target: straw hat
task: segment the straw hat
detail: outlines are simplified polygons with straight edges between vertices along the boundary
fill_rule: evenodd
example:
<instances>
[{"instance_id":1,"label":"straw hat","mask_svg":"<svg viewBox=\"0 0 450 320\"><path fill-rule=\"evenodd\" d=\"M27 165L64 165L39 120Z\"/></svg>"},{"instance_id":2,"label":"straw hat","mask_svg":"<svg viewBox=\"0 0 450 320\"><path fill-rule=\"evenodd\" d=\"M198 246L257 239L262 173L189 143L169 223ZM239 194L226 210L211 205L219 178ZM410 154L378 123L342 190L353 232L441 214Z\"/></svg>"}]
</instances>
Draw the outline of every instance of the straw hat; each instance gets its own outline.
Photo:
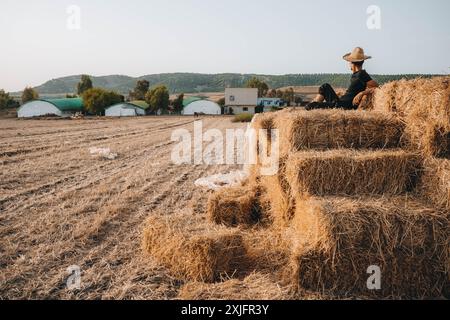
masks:
<instances>
[{"instance_id":1,"label":"straw hat","mask_svg":"<svg viewBox=\"0 0 450 320\"><path fill-rule=\"evenodd\" d=\"M359 47L357 47L350 53L346 54L343 58L345 60L351 62L360 62L373 58L370 56L366 56L363 49Z\"/></svg>"}]
</instances>

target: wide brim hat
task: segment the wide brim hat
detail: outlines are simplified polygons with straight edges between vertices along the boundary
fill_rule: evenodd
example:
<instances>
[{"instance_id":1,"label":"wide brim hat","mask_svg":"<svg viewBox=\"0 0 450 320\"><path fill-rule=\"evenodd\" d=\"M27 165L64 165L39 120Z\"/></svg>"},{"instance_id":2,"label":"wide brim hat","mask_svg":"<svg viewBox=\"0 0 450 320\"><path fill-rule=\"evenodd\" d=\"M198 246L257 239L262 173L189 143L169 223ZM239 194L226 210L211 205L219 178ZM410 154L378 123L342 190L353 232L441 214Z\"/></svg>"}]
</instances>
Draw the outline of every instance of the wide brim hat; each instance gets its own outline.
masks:
<instances>
[{"instance_id":1,"label":"wide brim hat","mask_svg":"<svg viewBox=\"0 0 450 320\"><path fill-rule=\"evenodd\" d=\"M351 52L343 56L343 59L350 62L362 62L364 61L372 58L371 56L367 56L362 48L358 47Z\"/></svg>"}]
</instances>

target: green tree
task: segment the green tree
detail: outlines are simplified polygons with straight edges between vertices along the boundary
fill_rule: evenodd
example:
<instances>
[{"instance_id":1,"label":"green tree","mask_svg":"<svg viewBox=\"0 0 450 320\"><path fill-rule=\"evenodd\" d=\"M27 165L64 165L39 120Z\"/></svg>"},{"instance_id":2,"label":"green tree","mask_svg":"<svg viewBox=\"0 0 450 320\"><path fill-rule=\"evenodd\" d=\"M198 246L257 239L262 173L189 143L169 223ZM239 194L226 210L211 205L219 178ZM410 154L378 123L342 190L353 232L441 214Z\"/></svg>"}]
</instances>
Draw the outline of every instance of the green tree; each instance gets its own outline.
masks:
<instances>
[{"instance_id":1,"label":"green tree","mask_svg":"<svg viewBox=\"0 0 450 320\"><path fill-rule=\"evenodd\" d=\"M21 101L22 99L22 104L24 104L27 102L38 99L39 97L38 93L32 88L30 87L26 87L23 92L22 94Z\"/></svg>"},{"instance_id":2,"label":"green tree","mask_svg":"<svg viewBox=\"0 0 450 320\"><path fill-rule=\"evenodd\" d=\"M16 106L16 101L10 97L9 93L7 93L3 90L0 90L0 109L3 109L12 107Z\"/></svg>"},{"instance_id":3,"label":"green tree","mask_svg":"<svg viewBox=\"0 0 450 320\"><path fill-rule=\"evenodd\" d=\"M173 102L172 104L175 112L177 113L181 113L184 107L183 103L184 97L184 92L177 96L177 97Z\"/></svg>"},{"instance_id":4,"label":"green tree","mask_svg":"<svg viewBox=\"0 0 450 320\"><path fill-rule=\"evenodd\" d=\"M81 76L81 80L77 85L77 91L78 95L81 95L86 91L93 88L93 86L91 78L87 75L83 75Z\"/></svg>"},{"instance_id":5,"label":"green tree","mask_svg":"<svg viewBox=\"0 0 450 320\"><path fill-rule=\"evenodd\" d=\"M267 97L270 98L276 98L277 96L277 91L276 89L272 89L268 92Z\"/></svg>"},{"instance_id":6,"label":"green tree","mask_svg":"<svg viewBox=\"0 0 450 320\"><path fill-rule=\"evenodd\" d=\"M293 88L288 88L290 89L285 90L282 95L282 99L287 103L287 106L291 106L292 102L293 104L295 99L295 94Z\"/></svg>"},{"instance_id":7,"label":"green tree","mask_svg":"<svg viewBox=\"0 0 450 320\"><path fill-rule=\"evenodd\" d=\"M145 80L138 80L136 84L136 86L134 90L129 93L130 99L131 100L145 100L145 96L149 89L150 85L149 81Z\"/></svg>"},{"instance_id":8,"label":"green tree","mask_svg":"<svg viewBox=\"0 0 450 320\"><path fill-rule=\"evenodd\" d=\"M83 98L84 105L86 109L89 113L98 115L103 113L106 108L123 101L123 97L115 92L111 91L104 90L99 88L92 88L84 92L82 96Z\"/></svg>"},{"instance_id":9,"label":"green tree","mask_svg":"<svg viewBox=\"0 0 450 320\"><path fill-rule=\"evenodd\" d=\"M263 81L255 77L253 77L246 83L246 87L249 88L257 88L258 90L258 97L265 97L267 94L269 90L269 86Z\"/></svg>"},{"instance_id":10,"label":"green tree","mask_svg":"<svg viewBox=\"0 0 450 320\"><path fill-rule=\"evenodd\" d=\"M303 102L303 98L300 96L295 96L294 101L296 106L300 106Z\"/></svg>"},{"instance_id":11,"label":"green tree","mask_svg":"<svg viewBox=\"0 0 450 320\"><path fill-rule=\"evenodd\" d=\"M219 106L224 107L225 107L225 102L226 102L225 98L222 98L217 101L217 102Z\"/></svg>"},{"instance_id":12,"label":"green tree","mask_svg":"<svg viewBox=\"0 0 450 320\"><path fill-rule=\"evenodd\" d=\"M161 85L149 90L145 96L145 100L149 105L149 111L154 114L158 112L159 111L161 111L161 113L167 113L168 108L169 104L169 92L167 88L165 86Z\"/></svg>"}]
</instances>

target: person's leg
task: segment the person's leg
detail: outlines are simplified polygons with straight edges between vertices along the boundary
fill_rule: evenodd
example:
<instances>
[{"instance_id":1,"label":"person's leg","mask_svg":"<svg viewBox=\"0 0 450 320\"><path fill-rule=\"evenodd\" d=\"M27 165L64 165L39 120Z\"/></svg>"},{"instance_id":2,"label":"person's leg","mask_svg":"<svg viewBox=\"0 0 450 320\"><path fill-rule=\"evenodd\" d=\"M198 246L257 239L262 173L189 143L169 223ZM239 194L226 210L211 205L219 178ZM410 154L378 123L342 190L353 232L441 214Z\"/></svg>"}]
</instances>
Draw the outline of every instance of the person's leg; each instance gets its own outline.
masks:
<instances>
[{"instance_id":1,"label":"person's leg","mask_svg":"<svg viewBox=\"0 0 450 320\"><path fill-rule=\"evenodd\" d=\"M338 102L339 102L339 98L334 90L330 84L326 83L319 88L319 94L306 108L307 110L318 109L327 109L335 107Z\"/></svg>"},{"instance_id":2,"label":"person's leg","mask_svg":"<svg viewBox=\"0 0 450 320\"><path fill-rule=\"evenodd\" d=\"M319 88L319 94L323 96L326 103L334 104L338 102L339 101L339 97L337 95L335 91L330 84L326 83Z\"/></svg>"}]
</instances>

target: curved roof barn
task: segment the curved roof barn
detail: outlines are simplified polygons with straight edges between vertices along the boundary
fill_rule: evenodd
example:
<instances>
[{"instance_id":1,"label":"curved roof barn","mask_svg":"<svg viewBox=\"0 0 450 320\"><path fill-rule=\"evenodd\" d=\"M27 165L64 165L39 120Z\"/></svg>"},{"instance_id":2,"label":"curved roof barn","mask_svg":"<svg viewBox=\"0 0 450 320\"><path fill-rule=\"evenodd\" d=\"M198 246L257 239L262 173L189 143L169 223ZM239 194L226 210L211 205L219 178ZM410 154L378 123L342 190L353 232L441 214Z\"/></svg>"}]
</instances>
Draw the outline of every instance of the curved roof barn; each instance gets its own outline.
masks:
<instances>
[{"instance_id":1,"label":"curved roof barn","mask_svg":"<svg viewBox=\"0 0 450 320\"><path fill-rule=\"evenodd\" d=\"M27 118L43 116L57 116L66 117L71 115L77 112L81 112L84 108L83 101L81 98L68 98L66 99L41 99L30 101L22 105L18 110L18 117L23 118Z\"/></svg>"}]
</instances>

